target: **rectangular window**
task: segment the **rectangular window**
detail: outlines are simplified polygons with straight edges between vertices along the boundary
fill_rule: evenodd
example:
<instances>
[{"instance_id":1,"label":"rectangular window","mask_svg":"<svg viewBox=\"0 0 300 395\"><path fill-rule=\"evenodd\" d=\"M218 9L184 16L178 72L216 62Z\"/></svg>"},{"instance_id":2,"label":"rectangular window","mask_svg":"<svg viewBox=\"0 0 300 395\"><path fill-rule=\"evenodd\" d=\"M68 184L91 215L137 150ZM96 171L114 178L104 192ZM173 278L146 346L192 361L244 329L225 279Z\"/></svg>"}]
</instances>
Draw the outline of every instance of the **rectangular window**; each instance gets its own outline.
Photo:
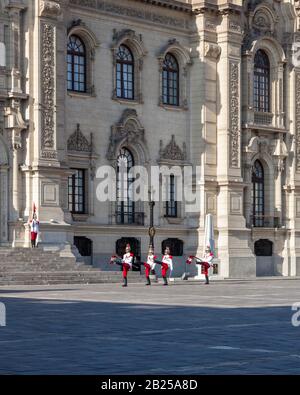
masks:
<instances>
[{"instance_id":1,"label":"rectangular window","mask_svg":"<svg viewBox=\"0 0 300 395\"><path fill-rule=\"evenodd\" d=\"M168 196L169 200L166 203L166 217L173 217L173 218L177 217L177 206L176 195L175 180L175 176L173 175L171 175L169 179L168 192Z\"/></svg>"},{"instance_id":2,"label":"rectangular window","mask_svg":"<svg viewBox=\"0 0 300 395\"><path fill-rule=\"evenodd\" d=\"M70 212L82 214L85 213L85 170L79 169L72 169L76 171L73 175L69 176L68 183L68 203Z\"/></svg>"}]
</instances>

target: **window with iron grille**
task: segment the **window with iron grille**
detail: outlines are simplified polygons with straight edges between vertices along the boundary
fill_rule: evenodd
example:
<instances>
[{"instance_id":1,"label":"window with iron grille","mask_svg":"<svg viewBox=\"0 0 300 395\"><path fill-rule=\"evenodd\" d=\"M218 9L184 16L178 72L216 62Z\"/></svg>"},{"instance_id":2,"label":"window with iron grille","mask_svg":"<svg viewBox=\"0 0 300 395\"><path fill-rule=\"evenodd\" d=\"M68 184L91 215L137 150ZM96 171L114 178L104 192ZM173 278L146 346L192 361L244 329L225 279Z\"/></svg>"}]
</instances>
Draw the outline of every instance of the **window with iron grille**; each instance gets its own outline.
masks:
<instances>
[{"instance_id":1,"label":"window with iron grille","mask_svg":"<svg viewBox=\"0 0 300 395\"><path fill-rule=\"evenodd\" d=\"M69 38L67 49L67 88L69 91L82 92L86 92L86 49L84 43L78 36L72 35Z\"/></svg>"},{"instance_id":2,"label":"window with iron grille","mask_svg":"<svg viewBox=\"0 0 300 395\"><path fill-rule=\"evenodd\" d=\"M175 182L176 180L174 175L171 175L169 179L168 190L168 196L169 200L167 201L166 202L166 212L165 216L168 217L177 217L177 210L176 191L176 187Z\"/></svg>"},{"instance_id":3,"label":"window with iron grille","mask_svg":"<svg viewBox=\"0 0 300 395\"><path fill-rule=\"evenodd\" d=\"M254 164L252 175L252 181L253 189L252 187L253 199L253 225L259 227L264 227L264 205L265 207L264 198L264 171L261 162L257 160Z\"/></svg>"},{"instance_id":4,"label":"window with iron grille","mask_svg":"<svg viewBox=\"0 0 300 395\"><path fill-rule=\"evenodd\" d=\"M259 49L256 53L254 61L254 110L257 112L270 112L270 64L269 59L266 53Z\"/></svg>"},{"instance_id":5,"label":"window with iron grille","mask_svg":"<svg viewBox=\"0 0 300 395\"><path fill-rule=\"evenodd\" d=\"M76 172L68 178L68 196L69 212L81 214L85 213L85 170L79 169L72 169Z\"/></svg>"},{"instance_id":6,"label":"window with iron grille","mask_svg":"<svg viewBox=\"0 0 300 395\"><path fill-rule=\"evenodd\" d=\"M132 194L131 185L134 181L133 177L130 173L131 168L134 166L134 159L132 154L127 148L122 148L119 152L117 160L117 210L116 215L118 224L133 224L135 221L135 206Z\"/></svg>"},{"instance_id":7,"label":"window with iron grille","mask_svg":"<svg viewBox=\"0 0 300 395\"><path fill-rule=\"evenodd\" d=\"M179 106L179 66L177 61L175 57L169 53L165 57L163 65L162 78L162 92L163 104L170 105Z\"/></svg>"},{"instance_id":8,"label":"window with iron grille","mask_svg":"<svg viewBox=\"0 0 300 395\"><path fill-rule=\"evenodd\" d=\"M132 53L128 47L124 45L120 45L117 55L116 72L116 94L118 98L134 100L134 59Z\"/></svg>"}]
</instances>

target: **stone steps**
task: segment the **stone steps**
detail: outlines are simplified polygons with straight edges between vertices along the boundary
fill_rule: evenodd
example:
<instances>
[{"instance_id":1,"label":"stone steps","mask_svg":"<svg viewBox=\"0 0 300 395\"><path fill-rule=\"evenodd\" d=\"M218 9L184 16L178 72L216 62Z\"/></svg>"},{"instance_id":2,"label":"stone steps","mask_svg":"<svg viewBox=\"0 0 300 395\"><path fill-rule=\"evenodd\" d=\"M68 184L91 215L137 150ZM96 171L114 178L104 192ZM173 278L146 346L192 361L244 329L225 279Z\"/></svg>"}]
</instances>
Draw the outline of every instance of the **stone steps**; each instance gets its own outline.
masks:
<instances>
[{"instance_id":1,"label":"stone steps","mask_svg":"<svg viewBox=\"0 0 300 395\"><path fill-rule=\"evenodd\" d=\"M81 284L104 283L122 283L122 275L121 271L104 271L81 262L76 262L75 256L61 257L59 251L46 251L40 248L34 250L22 248L0 248L0 285L30 285L63 284ZM128 276L128 282L140 282L144 281L144 277L138 272L130 272Z\"/></svg>"},{"instance_id":2,"label":"stone steps","mask_svg":"<svg viewBox=\"0 0 300 395\"><path fill-rule=\"evenodd\" d=\"M68 271L66 272L17 272L19 273L14 272L0 273L0 285L35 285L68 284L82 284L105 283L122 283L122 276L121 272L104 272L99 270L94 272L85 271L73 272ZM128 276L128 282L135 283L144 281L144 277L138 273L131 272Z\"/></svg>"}]
</instances>

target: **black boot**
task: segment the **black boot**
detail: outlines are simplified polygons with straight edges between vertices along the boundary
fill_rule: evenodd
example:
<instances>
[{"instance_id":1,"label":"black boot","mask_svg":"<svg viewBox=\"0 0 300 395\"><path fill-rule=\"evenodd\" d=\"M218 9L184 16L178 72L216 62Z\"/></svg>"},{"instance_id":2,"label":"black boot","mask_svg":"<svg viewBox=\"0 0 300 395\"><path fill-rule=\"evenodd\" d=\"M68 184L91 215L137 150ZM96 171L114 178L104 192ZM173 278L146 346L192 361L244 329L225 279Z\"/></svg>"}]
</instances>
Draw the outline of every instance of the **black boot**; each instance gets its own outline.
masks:
<instances>
[{"instance_id":1,"label":"black boot","mask_svg":"<svg viewBox=\"0 0 300 395\"><path fill-rule=\"evenodd\" d=\"M150 277L148 277L150 276L146 277L146 281L147 281L145 285L148 286L152 285L151 284Z\"/></svg>"},{"instance_id":2,"label":"black boot","mask_svg":"<svg viewBox=\"0 0 300 395\"><path fill-rule=\"evenodd\" d=\"M209 279L208 275L205 275L206 282L205 283L207 286L209 283Z\"/></svg>"},{"instance_id":3,"label":"black boot","mask_svg":"<svg viewBox=\"0 0 300 395\"><path fill-rule=\"evenodd\" d=\"M124 277L123 279L123 283L122 287L127 287L127 277Z\"/></svg>"},{"instance_id":4,"label":"black boot","mask_svg":"<svg viewBox=\"0 0 300 395\"><path fill-rule=\"evenodd\" d=\"M167 278L165 277L163 277L164 283L163 285L166 286L168 285Z\"/></svg>"}]
</instances>

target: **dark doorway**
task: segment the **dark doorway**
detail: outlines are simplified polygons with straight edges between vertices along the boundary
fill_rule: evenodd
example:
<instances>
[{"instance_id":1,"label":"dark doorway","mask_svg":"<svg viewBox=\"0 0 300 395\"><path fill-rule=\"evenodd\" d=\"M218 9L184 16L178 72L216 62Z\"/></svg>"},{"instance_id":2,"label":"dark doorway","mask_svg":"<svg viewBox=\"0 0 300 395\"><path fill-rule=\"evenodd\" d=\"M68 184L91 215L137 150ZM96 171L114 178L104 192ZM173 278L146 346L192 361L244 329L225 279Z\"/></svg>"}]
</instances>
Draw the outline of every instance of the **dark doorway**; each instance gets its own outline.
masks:
<instances>
[{"instance_id":1,"label":"dark doorway","mask_svg":"<svg viewBox=\"0 0 300 395\"><path fill-rule=\"evenodd\" d=\"M269 240L265 239L261 239L255 242L255 255L258 256L272 256L273 254L273 243Z\"/></svg>"},{"instance_id":2,"label":"dark doorway","mask_svg":"<svg viewBox=\"0 0 300 395\"><path fill-rule=\"evenodd\" d=\"M131 251L134 255L134 260L138 262L141 258L141 251L140 242L138 239L131 237L123 237L125 238L118 239L116 242L116 254L122 258L125 252L126 244L130 244L131 247ZM134 267L133 267L132 271L139 271L141 270Z\"/></svg>"},{"instance_id":3,"label":"dark doorway","mask_svg":"<svg viewBox=\"0 0 300 395\"><path fill-rule=\"evenodd\" d=\"M167 245L170 249L172 257L173 256L182 256L183 254L183 241L179 239L175 238L168 238L162 242L162 253L163 255L166 247Z\"/></svg>"},{"instance_id":4,"label":"dark doorway","mask_svg":"<svg viewBox=\"0 0 300 395\"><path fill-rule=\"evenodd\" d=\"M89 239L87 237L81 236L74 236L74 244L77 248L81 256L86 257L91 257L92 255L92 250L93 242Z\"/></svg>"}]
</instances>

